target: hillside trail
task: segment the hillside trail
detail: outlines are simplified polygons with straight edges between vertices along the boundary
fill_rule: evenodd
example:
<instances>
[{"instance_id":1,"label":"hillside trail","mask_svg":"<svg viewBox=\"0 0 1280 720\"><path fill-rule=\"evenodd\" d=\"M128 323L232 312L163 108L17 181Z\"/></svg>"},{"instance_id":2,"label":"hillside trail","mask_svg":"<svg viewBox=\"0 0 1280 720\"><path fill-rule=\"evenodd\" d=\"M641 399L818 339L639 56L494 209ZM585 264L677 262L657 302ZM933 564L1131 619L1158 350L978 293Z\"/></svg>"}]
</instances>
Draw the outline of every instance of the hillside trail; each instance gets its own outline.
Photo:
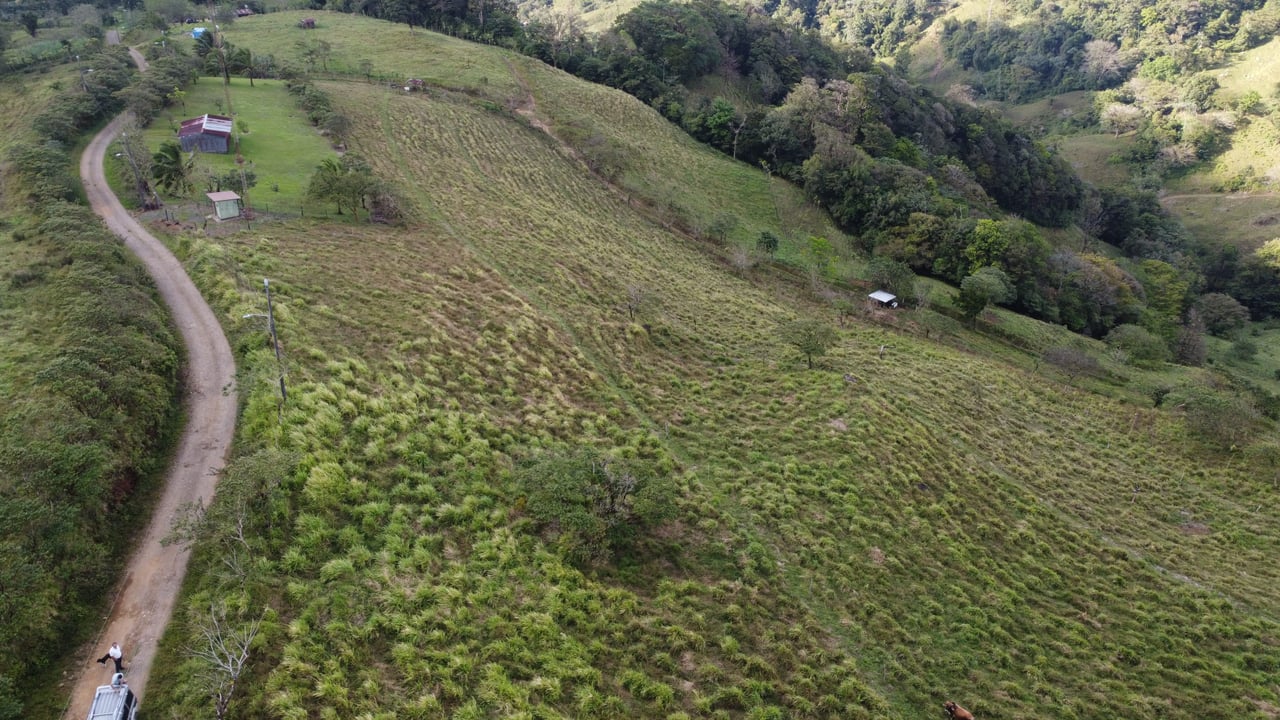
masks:
<instances>
[{"instance_id":1,"label":"hillside trail","mask_svg":"<svg viewBox=\"0 0 1280 720\"><path fill-rule=\"evenodd\" d=\"M144 264L180 333L187 355L182 381L185 424L150 521L135 546L114 593L111 610L95 643L82 649L83 670L64 685L70 697L63 717L67 720L84 720L97 687L110 681L112 666L93 663L112 642L119 642L123 648L126 679L133 691L142 699L159 640L171 616L184 577L189 553L178 545L162 546L160 540L168 534L172 517L181 505L198 501L209 502L233 439L237 407L234 359L219 322L174 255L132 218L107 185L104 169L104 155L126 119L122 114L96 135L81 157L80 174L91 208ZM147 65L138 51L129 51L143 72Z\"/></svg>"},{"instance_id":2,"label":"hillside trail","mask_svg":"<svg viewBox=\"0 0 1280 720\"><path fill-rule=\"evenodd\" d=\"M592 168L586 157L574 147L559 137L551 126L539 115L535 99L527 80L519 69L511 60L507 58L506 63L521 92L513 109L534 128L542 132L552 139L562 151L581 165L584 170L631 208L638 210L669 231L687 236L687 234L672 224L647 213L645 204L632 196L626 189L613 182Z\"/></svg>"},{"instance_id":3,"label":"hillside trail","mask_svg":"<svg viewBox=\"0 0 1280 720\"><path fill-rule=\"evenodd\" d=\"M1212 199L1235 200L1245 200L1257 198L1280 197L1280 193L1274 192L1240 193L1220 193L1206 192L1204 193L1193 193L1171 194L1162 195L1157 198L1161 202L1188 199Z\"/></svg>"}]
</instances>

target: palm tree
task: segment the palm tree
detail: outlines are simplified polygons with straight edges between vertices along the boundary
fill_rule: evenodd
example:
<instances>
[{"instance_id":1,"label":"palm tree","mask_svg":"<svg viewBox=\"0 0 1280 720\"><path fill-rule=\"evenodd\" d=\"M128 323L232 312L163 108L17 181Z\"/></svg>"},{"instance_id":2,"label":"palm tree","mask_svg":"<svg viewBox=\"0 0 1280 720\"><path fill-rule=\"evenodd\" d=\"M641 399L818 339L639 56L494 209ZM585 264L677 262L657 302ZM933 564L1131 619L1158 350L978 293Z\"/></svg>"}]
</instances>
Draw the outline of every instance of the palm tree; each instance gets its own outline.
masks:
<instances>
[{"instance_id":1,"label":"palm tree","mask_svg":"<svg viewBox=\"0 0 1280 720\"><path fill-rule=\"evenodd\" d=\"M190 172L194 164L194 155L184 158L182 150L178 143L174 141L167 141L162 143L158 151L153 154L152 163L152 173L158 186L165 190L169 194L181 197L186 195L191 188Z\"/></svg>"},{"instance_id":2,"label":"palm tree","mask_svg":"<svg viewBox=\"0 0 1280 720\"><path fill-rule=\"evenodd\" d=\"M235 58L238 71L250 80L250 86L254 88L254 78L268 78L274 70L274 55L262 55L253 53L246 49L237 49Z\"/></svg>"},{"instance_id":3,"label":"palm tree","mask_svg":"<svg viewBox=\"0 0 1280 720\"><path fill-rule=\"evenodd\" d=\"M234 116L229 91L230 77L232 73L239 73L249 54L247 50L237 48L230 43L225 41L220 33L212 33L206 32L197 39L196 53L205 59L206 70L217 72L224 79L224 94L226 98L227 113Z\"/></svg>"}]
</instances>

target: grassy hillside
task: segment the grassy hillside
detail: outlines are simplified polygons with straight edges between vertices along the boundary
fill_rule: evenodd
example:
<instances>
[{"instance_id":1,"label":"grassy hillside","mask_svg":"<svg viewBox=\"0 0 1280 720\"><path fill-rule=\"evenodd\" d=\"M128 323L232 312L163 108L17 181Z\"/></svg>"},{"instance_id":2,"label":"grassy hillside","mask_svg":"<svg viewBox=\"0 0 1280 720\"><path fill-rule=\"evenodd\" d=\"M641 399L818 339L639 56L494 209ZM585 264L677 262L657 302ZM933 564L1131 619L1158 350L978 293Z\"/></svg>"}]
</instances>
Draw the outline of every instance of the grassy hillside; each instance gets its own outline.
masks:
<instances>
[{"instance_id":1,"label":"grassy hillside","mask_svg":"<svg viewBox=\"0 0 1280 720\"><path fill-rule=\"evenodd\" d=\"M272 277L291 395L277 423L273 358L256 323L229 327L249 379L242 446L285 451L300 459L263 479L246 561L227 565L216 541L199 553L186 623L223 597L239 618L265 618L251 671L237 692L238 713L258 717L733 717L911 718L931 715L951 696L986 718L1264 718L1280 701L1272 682L1277 634L1275 472L1247 453L1218 451L1189 435L1177 413L1126 390L1113 399L1075 389L1030 362L957 349L986 347L980 337L941 344L921 339L907 313L864 317L839 332L839 343L812 372L776 331L783 320L828 316L807 288L762 270L738 271L685 230L714 212L734 215L739 243L761 231L820 232L763 173L691 145L640 103L502 52L379 24L390 68L483 67L487 83L411 95L358 81L324 85L358 129L351 143L418 208L409 229L294 222L213 241L178 237L198 280L228 318L261 310L259 277ZM511 471L517 461L557 443L592 444L653 462L679 482L678 517L614 565L582 568L565 563L534 529ZM180 626L171 637L172 661L149 690L148 712L189 716L205 704ZM228 39L280 47L294 14L238 21ZM583 158L605 146L616 159L616 187L589 171ZM336 48L369 21L323 16ZM622 307L633 287L651 297L633 322ZM1186 373L1164 376L1176 384L1201 380Z\"/></svg>"}]
</instances>

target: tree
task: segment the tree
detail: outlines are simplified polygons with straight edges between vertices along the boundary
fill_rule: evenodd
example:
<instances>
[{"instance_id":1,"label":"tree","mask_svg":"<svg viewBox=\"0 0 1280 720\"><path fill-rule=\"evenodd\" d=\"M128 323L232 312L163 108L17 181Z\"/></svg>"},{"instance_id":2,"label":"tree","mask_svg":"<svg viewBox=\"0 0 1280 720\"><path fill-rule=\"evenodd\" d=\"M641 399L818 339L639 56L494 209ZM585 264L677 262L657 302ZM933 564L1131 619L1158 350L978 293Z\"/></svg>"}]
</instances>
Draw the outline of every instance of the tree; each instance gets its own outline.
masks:
<instances>
[{"instance_id":1,"label":"tree","mask_svg":"<svg viewBox=\"0 0 1280 720\"><path fill-rule=\"evenodd\" d=\"M144 134L137 122L132 118L123 125L115 143L116 157L120 159L121 174L126 182L132 185L140 207L151 209L160 205L159 200L150 184L152 157L146 147Z\"/></svg>"},{"instance_id":2,"label":"tree","mask_svg":"<svg viewBox=\"0 0 1280 720\"><path fill-rule=\"evenodd\" d=\"M554 536L559 547L572 560L578 562L602 562L631 547L639 534L669 518L673 512L677 488L672 478L659 473L652 464L636 459L618 459L589 447L548 453L533 459L518 470L516 478L526 497L525 509L543 531Z\"/></svg>"},{"instance_id":3,"label":"tree","mask_svg":"<svg viewBox=\"0 0 1280 720\"><path fill-rule=\"evenodd\" d=\"M880 256L872 259L868 265L866 272L867 279L878 289L882 289L896 295L903 303L910 303L914 301L914 295L916 287L916 276L909 266L904 263Z\"/></svg>"},{"instance_id":4,"label":"tree","mask_svg":"<svg viewBox=\"0 0 1280 720\"><path fill-rule=\"evenodd\" d=\"M358 210L365 206L366 198L377 191L379 184L372 174L372 169L356 153L347 153L339 159L327 158L319 165L308 187L307 196L314 200L334 202L337 207L337 214L342 215L344 207L349 209L358 217Z\"/></svg>"},{"instance_id":5,"label":"tree","mask_svg":"<svg viewBox=\"0 0 1280 720\"><path fill-rule=\"evenodd\" d=\"M1069 382L1074 382L1075 378L1081 375L1094 375L1100 371L1101 367L1096 358L1079 348L1068 346L1057 346L1046 349L1041 358L1047 363L1056 367L1066 375Z\"/></svg>"},{"instance_id":6,"label":"tree","mask_svg":"<svg viewBox=\"0 0 1280 720\"><path fill-rule=\"evenodd\" d=\"M962 313L965 319L972 323L976 323L976 319L989 304L1005 302L1012 294L1013 290L1008 277L1002 270L994 267L985 267L964 278L961 284L961 290L955 297L955 303Z\"/></svg>"},{"instance_id":7,"label":"tree","mask_svg":"<svg viewBox=\"0 0 1280 720\"><path fill-rule=\"evenodd\" d=\"M353 123L346 115L336 112L330 112L324 116L319 124L319 128L329 137L335 146L345 145L345 141L353 127Z\"/></svg>"},{"instance_id":8,"label":"tree","mask_svg":"<svg viewBox=\"0 0 1280 720\"><path fill-rule=\"evenodd\" d=\"M1122 76L1127 67L1118 47L1114 43L1104 40L1092 40L1084 44L1084 54L1083 71L1092 78L1098 86L1105 87Z\"/></svg>"},{"instance_id":9,"label":"tree","mask_svg":"<svg viewBox=\"0 0 1280 720\"><path fill-rule=\"evenodd\" d=\"M1241 328L1250 320L1250 310L1229 295L1221 293L1208 293L1200 297L1196 302L1196 307L1207 331L1215 336L1224 337Z\"/></svg>"},{"instance_id":10,"label":"tree","mask_svg":"<svg viewBox=\"0 0 1280 720\"><path fill-rule=\"evenodd\" d=\"M261 618L245 623L238 623L228 617L226 604L211 605L208 617L202 618L195 623L196 641L187 648L187 655L203 662L201 677L214 704L215 717L219 720L224 720L237 683L247 665L252 645L261 625Z\"/></svg>"},{"instance_id":11,"label":"tree","mask_svg":"<svg viewBox=\"0 0 1280 720\"><path fill-rule=\"evenodd\" d=\"M780 241L777 235L770 231L766 230L761 232L757 242L757 249L766 255L772 257L777 251L779 247Z\"/></svg>"},{"instance_id":12,"label":"tree","mask_svg":"<svg viewBox=\"0 0 1280 720\"><path fill-rule=\"evenodd\" d=\"M253 53L246 49L241 49L236 56L236 70L250 81L250 86L254 88L254 80L270 77L274 71L275 65L275 57L269 54L265 55Z\"/></svg>"},{"instance_id":13,"label":"tree","mask_svg":"<svg viewBox=\"0 0 1280 720\"><path fill-rule=\"evenodd\" d=\"M1175 362L1185 365L1197 367L1203 365L1207 357L1207 350L1204 337L1205 331L1205 326L1198 311L1192 309L1187 312L1187 317L1178 332L1173 349Z\"/></svg>"},{"instance_id":14,"label":"tree","mask_svg":"<svg viewBox=\"0 0 1280 720\"><path fill-rule=\"evenodd\" d=\"M20 22L23 28L27 31L30 36L34 38L37 34L39 21L39 16L32 12L24 12L20 17Z\"/></svg>"},{"instance_id":15,"label":"tree","mask_svg":"<svg viewBox=\"0 0 1280 720\"><path fill-rule=\"evenodd\" d=\"M1196 436L1212 443L1223 449L1232 449L1246 441L1256 431L1261 419L1261 415L1252 400L1240 394L1227 390L1204 386L1188 388L1187 394L1181 405L1184 409L1187 428Z\"/></svg>"},{"instance_id":16,"label":"tree","mask_svg":"<svg viewBox=\"0 0 1280 720\"><path fill-rule=\"evenodd\" d=\"M205 60L206 68L222 76L227 114L234 114L229 89L231 73L240 73L242 67L249 61L250 54L248 50L238 48L223 39L222 33L206 32L198 37L195 45L196 53Z\"/></svg>"},{"instance_id":17,"label":"tree","mask_svg":"<svg viewBox=\"0 0 1280 720\"><path fill-rule=\"evenodd\" d=\"M624 309L627 311L629 320L635 321L636 317L642 313L652 305L654 299L652 294L646 287L635 285L629 285L626 290L626 298L623 304Z\"/></svg>"},{"instance_id":18,"label":"tree","mask_svg":"<svg viewBox=\"0 0 1280 720\"><path fill-rule=\"evenodd\" d=\"M1100 113L1099 122L1102 127L1113 132L1114 136L1118 137L1122 134L1135 130L1141 125L1146 117L1140 108L1130 105L1119 103L1112 103L1104 108Z\"/></svg>"},{"instance_id":19,"label":"tree","mask_svg":"<svg viewBox=\"0 0 1280 720\"><path fill-rule=\"evenodd\" d=\"M825 355L827 351L837 343L838 336L835 330L822 321L810 319L792 321L782 326L780 334L783 340L797 349L805 355L809 369L814 368L814 357Z\"/></svg>"},{"instance_id":20,"label":"tree","mask_svg":"<svg viewBox=\"0 0 1280 720\"><path fill-rule=\"evenodd\" d=\"M189 193L192 185L190 177L191 170L194 165L194 156L184 157L183 152L179 144L175 141L170 140L162 143L157 152L152 155L152 174L158 186L169 194L182 197Z\"/></svg>"}]
</instances>

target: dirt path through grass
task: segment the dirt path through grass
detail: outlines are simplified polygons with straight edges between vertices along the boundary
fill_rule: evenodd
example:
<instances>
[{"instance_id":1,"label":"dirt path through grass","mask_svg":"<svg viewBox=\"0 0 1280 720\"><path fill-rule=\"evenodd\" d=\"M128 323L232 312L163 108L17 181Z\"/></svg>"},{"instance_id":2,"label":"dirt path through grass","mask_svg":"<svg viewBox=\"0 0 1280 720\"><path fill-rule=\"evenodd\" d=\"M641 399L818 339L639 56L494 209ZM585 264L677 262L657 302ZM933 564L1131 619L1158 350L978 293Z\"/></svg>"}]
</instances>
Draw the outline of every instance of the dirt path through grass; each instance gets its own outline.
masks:
<instances>
[{"instance_id":1,"label":"dirt path through grass","mask_svg":"<svg viewBox=\"0 0 1280 720\"><path fill-rule=\"evenodd\" d=\"M84 650L84 671L67 685L70 698L64 717L70 720L85 719L97 686L110 682L111 666L92 663L115 640L123 645L127 682L142 699L159 640L171 616L185 574L188 552L177 546L161 547L160 540L167 534L172 516L181 504L210 499L233 438L236 415L233 356L218 320L172 253L131 217L108 187L104 171L104 156L124 120L118 117L94 138L81 157L80 173L90 205L129 250L143 261L171 314L185 346L184 407L186 423L150 522L137 543L118 587L114 589L114 600L97 644Z\"/></svg>"}]
</instances>

